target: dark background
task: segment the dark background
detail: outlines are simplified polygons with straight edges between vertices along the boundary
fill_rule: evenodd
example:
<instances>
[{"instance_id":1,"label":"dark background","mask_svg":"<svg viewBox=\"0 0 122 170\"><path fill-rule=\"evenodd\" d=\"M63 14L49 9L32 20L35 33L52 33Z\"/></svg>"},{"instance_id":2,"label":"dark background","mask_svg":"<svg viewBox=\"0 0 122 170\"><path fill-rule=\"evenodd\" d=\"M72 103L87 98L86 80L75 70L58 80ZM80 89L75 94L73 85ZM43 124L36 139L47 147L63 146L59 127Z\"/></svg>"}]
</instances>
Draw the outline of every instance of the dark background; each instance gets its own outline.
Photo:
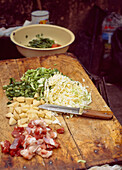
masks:
<instances>
[{"instance_id":1,"label":"dark background","mask_svg":"<svg viewBox=\"0 0 122 170\"><path fill-rule=\"evenodd\" d=\"M47 10L50 12L50 16L49 21L53 24L65 27L69 29L74 33L76 38L74 43L69 47L69 52L73 53L85 68L90 72L96 75L108 75L108 72L110 72L111 63L110 59L103 59L104 49L104 44L101 37L102 31L102 23L105 17L112 12L116 12L118 14L122 14L122 0L25 0L0 0L0 27L4 27L6 28L23 25L25 20L31 20L31 12L40 9ZM15 47L11 42L9 38L3 37L0 40L1 55L0 59L19 58L22 57L18 52ZM114 82L115 76L118 82L119 76L117 79L116 74L111 73L109 82L112 78ZM3 50L6 49L8 50Z\"/></svg>"}]
</instances>

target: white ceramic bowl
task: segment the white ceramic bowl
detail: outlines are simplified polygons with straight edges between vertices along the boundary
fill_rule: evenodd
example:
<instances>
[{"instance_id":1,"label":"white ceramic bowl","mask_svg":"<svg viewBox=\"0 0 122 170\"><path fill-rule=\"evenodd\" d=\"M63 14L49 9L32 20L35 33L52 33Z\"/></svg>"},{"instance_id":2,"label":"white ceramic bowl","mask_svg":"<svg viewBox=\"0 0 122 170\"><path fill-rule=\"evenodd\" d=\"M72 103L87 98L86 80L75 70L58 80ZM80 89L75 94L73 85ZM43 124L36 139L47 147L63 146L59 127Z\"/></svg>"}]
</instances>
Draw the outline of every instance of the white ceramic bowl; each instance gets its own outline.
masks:
<instances>
[{"instance_id":1,"label":"white ceramic bowl","mask_svg":"<svg viewBox=\"0 0 122 170\"><path fill-rule=\"evenodd\" d=\"M51 55L62 53L68 52L67 51L70 45L71 45L75 39L75 37L73 33L69 30L63 27L58 26L54 25L44 24L34 24L36 25L31 25L23 27L20 28L12 32L10 36L12 42L15 43L18 50L23 56L28 57L37 57ZM35 38L37 34L43 34L44 39L45 38L49 38L52 39L57 43L61 45L60 47L50 48L34 48L26 46L28 43L30 41Z\"/></svg>"}]
</instances>

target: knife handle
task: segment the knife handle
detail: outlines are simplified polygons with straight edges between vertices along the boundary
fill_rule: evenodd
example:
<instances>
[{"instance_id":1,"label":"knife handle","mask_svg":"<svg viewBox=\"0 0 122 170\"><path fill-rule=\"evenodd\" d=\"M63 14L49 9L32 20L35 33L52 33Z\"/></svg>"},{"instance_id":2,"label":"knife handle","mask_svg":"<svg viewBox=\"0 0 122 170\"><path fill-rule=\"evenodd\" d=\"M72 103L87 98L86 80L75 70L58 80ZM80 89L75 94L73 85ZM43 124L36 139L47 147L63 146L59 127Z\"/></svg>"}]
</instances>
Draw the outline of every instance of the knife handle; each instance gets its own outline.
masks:
<instances>
[{"instance_id":1,"label":"knife handle","mask_svg":"<svg viewBox=\"0 0 122 170\"><path fill-rule=\"evenodd\" d=\"M109 120L107 119L112 119L113 116L112 111L102 111L88 110L81 110L82 112L82 114L79 110L79 114L83 116L93 118L104 119L107 120L105 119Z\"/></svg>"}]
</instances>

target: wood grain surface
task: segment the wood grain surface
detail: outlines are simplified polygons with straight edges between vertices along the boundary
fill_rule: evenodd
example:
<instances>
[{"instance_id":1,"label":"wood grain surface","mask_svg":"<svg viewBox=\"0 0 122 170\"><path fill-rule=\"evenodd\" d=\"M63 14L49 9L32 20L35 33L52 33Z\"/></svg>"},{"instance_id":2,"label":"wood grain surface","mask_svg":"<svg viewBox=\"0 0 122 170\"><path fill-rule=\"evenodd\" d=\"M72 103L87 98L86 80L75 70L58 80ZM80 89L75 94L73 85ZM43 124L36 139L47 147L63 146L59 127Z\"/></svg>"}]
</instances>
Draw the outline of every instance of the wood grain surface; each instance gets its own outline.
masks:
<instances>
[{"instance_id":1,"label":"wood grain surface","mask_svg":"<svg viewBox=\"0 0 122 170\"><path fill-rule=\"evenodd\" d=\"M82 117L75 117L67 119L65 115L61 116L61 114L58 118L65 130L65 134L59 134L57 141L61 144L61 148L54 150L52 157L48 159L44 159L39 156L36 156L29 161L24 159L21 157L13 157L4 154L0 152L0 170L7 169L17 170L26 169L30 170L33 169L40 170L46 169L50 170L75 169L88 169L88 168L96 165L100 165L108 163L117 163L122 161L122 143L121 126L117 119L116 119L114 115L112 120L101 120ZM85 72L81 65L77 60L77 59L70 54L60 54L55 56L39 57L19 59L4 60L0 61L0 141L8 139L8 140L13 141L11 134L14 126L9 127L8 120L5 116L7 112L7 98L4 91L3 92L2 86L9 83L9 78L12 77L16 79L16 80L20 80L20 77L29 69L35 69L39 67L56 68L64 74L75 80L79 81L84 84L88 86L88 90L91 91L92 97L92 102L90 106L92 109L105 111L110 109L105 102L88 76ZM78 163L77 160L86 160L86 163ZM82 80L85 79L85 82Z\"/></svg>"}]
</instances>

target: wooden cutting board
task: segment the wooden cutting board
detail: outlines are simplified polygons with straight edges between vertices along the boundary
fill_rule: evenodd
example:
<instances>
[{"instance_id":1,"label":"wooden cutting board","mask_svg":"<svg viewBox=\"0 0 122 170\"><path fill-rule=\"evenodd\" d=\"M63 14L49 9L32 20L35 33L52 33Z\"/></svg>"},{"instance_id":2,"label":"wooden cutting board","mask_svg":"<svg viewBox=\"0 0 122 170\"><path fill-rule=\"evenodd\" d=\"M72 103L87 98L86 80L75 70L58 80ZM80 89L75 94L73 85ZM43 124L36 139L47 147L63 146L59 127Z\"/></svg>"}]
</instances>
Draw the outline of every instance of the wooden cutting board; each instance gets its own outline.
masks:
<instances>
[{"instance_id":1,"label":"wooden cutting board","mask_svg":"<svg viewBox=\"0 0 122 170\"><path fill-rule=\"evenodd\" d=\"M35 156L31 161L26 160L21 157L13 157L4 154L0 152L0 170L7 169L18 170L23 169L34 170L32 169L41 170L46 169L50 170L55 169L59 170L74 169L88 169L88 168L96 165L100 165L108 163L115 163L122 161L122 145L121 126L118 121L114 115L112 120L101 120L82 117L75 117L67 119L65 115L58 117L61 123L65 130L65 134L59 134L57 141L61 144L61 148L54 150L52 157L48 159L44 159L39 156ZM35 69L39 67L56 68L64 74L75 80L79 81L84 84L88 86L88 90L92 92L92 104L90 105L92 109L101 110L110 110L92 82L76 58L69 54L61 54L53 56L20 59L16 59L6 60L0 61L0 141L8 139L12 142L13 140L11 133L13 129L13 126L10 127L8 123L8 119L6 119L5 115L7 112L7 98L2 88L2 86L9 83L9 78L12 77L19 81L21 76L29 69ZM86 160L86 163L78 163L78 160Z\"/></svg>"}]
</instances>

